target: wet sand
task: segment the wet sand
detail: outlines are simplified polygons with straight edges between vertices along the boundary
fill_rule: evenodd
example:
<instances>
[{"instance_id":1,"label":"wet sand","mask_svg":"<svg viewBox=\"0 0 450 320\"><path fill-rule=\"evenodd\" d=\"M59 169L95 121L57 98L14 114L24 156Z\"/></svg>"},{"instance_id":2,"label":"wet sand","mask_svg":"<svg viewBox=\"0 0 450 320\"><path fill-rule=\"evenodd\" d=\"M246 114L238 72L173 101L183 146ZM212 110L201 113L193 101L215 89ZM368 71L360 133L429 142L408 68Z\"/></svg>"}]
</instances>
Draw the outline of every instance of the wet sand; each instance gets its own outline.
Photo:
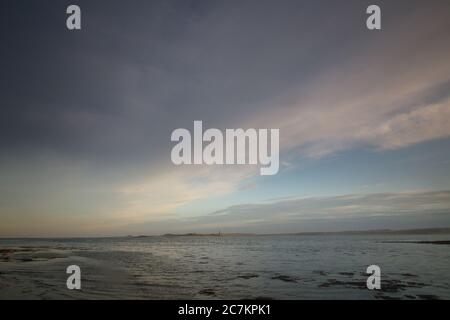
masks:
<instances>
[{"instance_id":1,"label":"wet sand","mask_svg":"<svg viewBox=\"0 0 450 320\"><path fill-rule=\"evenodd\" d=\"M0 299L255 299L263 297L267 299L450 299L450 280L448 276L450 254L439 245L448 244L446 240L368 239L361 237L351 238L330 238L318 236L264 237L180 237L124 239L96 239L49 241L0 241ZM382 269L382 291L367 290L365 268L372 263L379 263ZM82 268L82 290L68 290L66 286L66 267L74 263Z\"/></svg>"}]
</instances>

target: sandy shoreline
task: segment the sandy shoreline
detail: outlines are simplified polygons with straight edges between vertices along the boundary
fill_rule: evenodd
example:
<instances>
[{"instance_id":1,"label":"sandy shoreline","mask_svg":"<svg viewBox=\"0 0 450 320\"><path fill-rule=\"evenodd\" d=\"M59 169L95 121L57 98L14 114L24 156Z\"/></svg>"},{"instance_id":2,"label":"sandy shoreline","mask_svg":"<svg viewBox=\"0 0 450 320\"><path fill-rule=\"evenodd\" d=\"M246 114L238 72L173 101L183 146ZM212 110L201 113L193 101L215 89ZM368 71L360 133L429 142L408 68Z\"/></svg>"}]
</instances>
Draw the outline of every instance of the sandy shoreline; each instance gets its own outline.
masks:
<instances>
[{"instance_id":1,"label":"sandy shoreline","mask_svg":"<svg viewBox=\"0 0 450 320\"><path fill-rule=\"evenodd\" d=\"M107 240L23 241L0 243L0 299L202 299L253 298L262 296L272 299L333 299L342 297L346 299L439 299L448 297L450 283L447 278L443 281L439 278L448 267L445 263L448 256L442 245L447 240L433 240L425 237L423 241L394 239L387 240L358 238L355 242L318 237L319 242L312 242L308 236L299 242L297 236L292 237L210 238L203 237L188 239L172 238ZM386 259L383 266L394 265L397 269L383 271L383 291L371 292L366 288L365 266L380 258ZM66 267L73 264L82 266L82 291L68 290L66 286ZM420 267L422 257L430 253L433 261L442 261L431 270L426 262ZM256 261L265 261L262 265Z\"/></svg>"}]
</instances>

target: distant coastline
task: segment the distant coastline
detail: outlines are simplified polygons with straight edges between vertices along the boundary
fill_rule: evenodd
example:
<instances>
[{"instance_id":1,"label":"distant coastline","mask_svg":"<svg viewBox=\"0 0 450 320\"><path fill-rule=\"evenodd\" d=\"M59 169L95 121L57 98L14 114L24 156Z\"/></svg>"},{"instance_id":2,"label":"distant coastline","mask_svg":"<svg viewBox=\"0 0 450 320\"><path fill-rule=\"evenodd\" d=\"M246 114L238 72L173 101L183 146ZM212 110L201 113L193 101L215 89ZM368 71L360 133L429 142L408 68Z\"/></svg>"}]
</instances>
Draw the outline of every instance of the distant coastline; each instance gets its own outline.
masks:
<instances>
[{"instance_id":1,"label":"distant coastline","mask_svg":"<svg viewBox=\"0 0 450 320\"><path fill-rule=\"evenodd\" d=\"M337 231L323 232L309 232L287 233L268 233L264 234L252 233L182 233L178 234L174 233L167 233L160 236L167 237L181 237L204 236L274 236L297 235L301 236L316 235L423 235L446 234L450 234L450 228L423 228L421 229L400 229L396 230L392 229L358 230ZM142 235L137 237L147 237Z\"/></svg>"},{"instance_id":2,"label":"distant coastline","mask_svg":"<svg viewBox=\"0 0 450 320\"><path fill-rule=\"evenodd\" d=\"M94 239L105 239L112 238L110 239L128 238L132 239L156 237L227 237L250 236L330 236L337 235L335 236L344 235L450 235L450 227L446 228L432 228L410 229L383 229L361 230L333 231L326 231L287 233L225 233L221 232L217 233L200 233L195 232L185 233L169 233L157 235L143 235L111 236L91 236L43 237L0 237L0 240L15 239Z\"/></svg>"}]
</instances>

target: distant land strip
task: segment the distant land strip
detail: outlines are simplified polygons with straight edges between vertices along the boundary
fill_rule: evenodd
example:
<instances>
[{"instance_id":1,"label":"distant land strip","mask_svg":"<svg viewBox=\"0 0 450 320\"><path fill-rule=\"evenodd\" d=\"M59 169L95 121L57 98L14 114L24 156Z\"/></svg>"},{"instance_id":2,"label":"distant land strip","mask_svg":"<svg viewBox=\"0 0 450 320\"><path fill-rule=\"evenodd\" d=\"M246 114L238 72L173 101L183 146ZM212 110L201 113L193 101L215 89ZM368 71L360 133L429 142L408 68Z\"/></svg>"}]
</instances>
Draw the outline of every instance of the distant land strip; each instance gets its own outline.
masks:
<instances>
[{"instance_id":1,"label":"distant land strip","mask_svg":"<svg viewBox=\"0 0 450 320\"><path fill-rule=\"evenodd\" d=\"M116 236L81 236L75 237L71 236L65 237L0 237L0 240L15 239L93 239L102 238L106 239L110 238L113 239L128 238L132 239L137 238L162 237L226 237L249 236L309 236L348 235L450 235L450 227L448 228L433 228L411 229L401 229L397 230L391 229L356 230L341 231L315 232L282 233L224 233L220 232L216 233L168 233L160 235L138 235ZM424 243L425 241L420 242Z\"/></svg>"},{"instance_id":2,"label":"distant land strip","mask_svg":"<svg viewBox=\"0 0 450 320\"><path fill-rule=\"evenodd\" d=\"M386 229L364 230L331 231L329 232L309 232L287 233L269 233L265 234L251 233L192 233L176 234L170 233L162 235L168 237L195 236L270 236L298 235L302 236L313 235L407 235L446 234L450 234L450 228L424 228L420 229L402 229L398 230ZM145 236L136 236L139 237L147 237Z\"/></svg>"}]
</instances>

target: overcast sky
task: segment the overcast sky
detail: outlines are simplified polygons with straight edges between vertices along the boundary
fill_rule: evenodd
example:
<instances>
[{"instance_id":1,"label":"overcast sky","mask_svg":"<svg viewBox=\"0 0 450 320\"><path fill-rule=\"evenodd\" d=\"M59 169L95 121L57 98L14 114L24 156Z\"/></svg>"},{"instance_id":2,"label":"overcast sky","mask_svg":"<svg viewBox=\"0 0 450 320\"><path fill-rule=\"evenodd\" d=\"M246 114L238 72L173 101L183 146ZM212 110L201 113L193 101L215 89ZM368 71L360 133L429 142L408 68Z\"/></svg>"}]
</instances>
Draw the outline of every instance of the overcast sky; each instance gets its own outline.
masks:
<instances>
[{"instance_id":1,"label":"overcast sky","mask_svg":"<svg viewBox=\"0 0 450 320\"><path fill-rule=\"evenodd\" d=\"M185 1L6 1L1 3L0 155L0 236L70 236L152 234L171 232L280 232L450 226L450 4L449 0L417 1L376 1L382 9L382 31L370 31L365 27L366 9L374 1L263 1ZM170 160L171 132L177 128L193 129L193 120L202 120L204 128L280 128L280 172L274 176L260 176L256 166L174 166ZM66 27L66 6L76 3L82 8L82 31L69 31Z\"/></svg>"}]
</instances>

